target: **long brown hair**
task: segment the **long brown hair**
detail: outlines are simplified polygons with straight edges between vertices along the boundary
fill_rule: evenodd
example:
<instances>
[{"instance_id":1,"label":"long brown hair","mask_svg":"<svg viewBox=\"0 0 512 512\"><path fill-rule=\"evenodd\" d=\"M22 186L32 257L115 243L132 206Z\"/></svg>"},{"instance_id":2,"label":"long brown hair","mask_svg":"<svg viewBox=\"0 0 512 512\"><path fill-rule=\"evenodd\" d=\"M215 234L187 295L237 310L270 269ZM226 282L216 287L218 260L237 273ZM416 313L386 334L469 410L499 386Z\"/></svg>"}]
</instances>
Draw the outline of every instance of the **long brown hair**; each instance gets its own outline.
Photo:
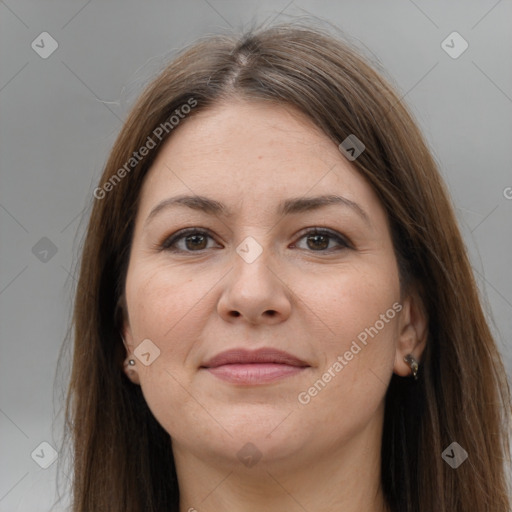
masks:
<instances>
[{"instance_id":1,"label":"long brown hair","mask_svg":"<svg viewBox=\"0 0 512 512\"><path fill-rule=\"evenodd\" d=\"M432 156L409 111L385 79L354 46L325 30L296 24L284 24L239 35L208 36L182 52L144 91L129 115L115 143L98 186L83 247L74 307L74 348L71 379L66 404L66 425L74 451L73 512L104 512L178 511L179 493L169 434L158 424L146 404L140 387L131 383L121 369L125 355L119 321L132 235L142 182L163 143L178 126L165 125L176 110L196 102L181 122L218 102L233 97L291 105L306 114L337 146L351 134L363 141L366 150L352 163L375 189L390 220L402 290L417 289L424 303L428 317L428 342L422 357L418 381L393 375L387 392L382 445L382 485L389 508L396 512L510 512L506 467L509 461L510 395L505 370L484 314L472 271L447 190ZM456 470L449 466L440 455L454 441L470 455ZM127 166L134 153L147 144L150 136L155 144L144 158ZM153 133L161 125L169 127L159 139Z\"/></svg>"}]
</instances>

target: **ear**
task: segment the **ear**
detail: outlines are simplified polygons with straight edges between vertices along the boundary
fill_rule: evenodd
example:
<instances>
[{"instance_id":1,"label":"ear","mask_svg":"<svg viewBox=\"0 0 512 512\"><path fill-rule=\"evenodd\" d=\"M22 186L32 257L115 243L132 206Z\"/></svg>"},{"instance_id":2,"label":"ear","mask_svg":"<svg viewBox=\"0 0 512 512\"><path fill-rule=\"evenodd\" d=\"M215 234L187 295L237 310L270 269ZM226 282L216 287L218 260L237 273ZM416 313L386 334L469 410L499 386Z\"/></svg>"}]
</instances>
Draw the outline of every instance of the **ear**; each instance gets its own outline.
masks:
<instances>
[{"instance_id":1,"label":"ear","mask_svg":"<svg viewBox=\"0 0 512 512\"><path fill-rule=\"evenodd\" d=\"M121 334L126 353L126 355L123 364L123 370L131 382L140 385L140 382L138 366L138 361L134 353L135 348L134 339L126 310L126 306L123 304L121 313L122 323ZM135 361L135 365L130 365L128 361L133 360ZM122 302L125 303L124 299Z\"/></svg>"},{"instance_id":2,"label":"ear","mask_svg":"<svg viewBox=\"0 0 512 512\"><path fill-rule=\"evenodd\" d=\"M412 371L410 367L404 360L405 355L411 354L420 364L422 355L425 348L428 336L428 316L422 300L416 291L412 291L403 302L399 320L399 336L397 341L395 358L394 371L397 375L404 377L412 375Z\"/></svg>"}]
</instances>

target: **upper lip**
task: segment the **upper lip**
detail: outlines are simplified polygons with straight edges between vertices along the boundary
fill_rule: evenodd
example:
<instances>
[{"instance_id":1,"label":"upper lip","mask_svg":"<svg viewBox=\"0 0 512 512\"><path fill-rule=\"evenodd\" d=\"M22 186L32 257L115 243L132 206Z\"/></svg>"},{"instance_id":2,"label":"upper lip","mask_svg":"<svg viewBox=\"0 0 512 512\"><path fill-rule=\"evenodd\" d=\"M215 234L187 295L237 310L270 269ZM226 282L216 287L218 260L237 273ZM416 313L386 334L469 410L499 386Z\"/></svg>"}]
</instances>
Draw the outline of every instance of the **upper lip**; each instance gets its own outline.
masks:
<instances>
[{"instance_id":1,"label":"upper lip","mask_svg":"<svg viewBox=\"0 0 512 512\"><path fill-rule=\"evenodd\" d=\"M283 364L292 366L303 367L310 366L306 362L286 352L272 348L263 348L255 350L249 350L241 348L224 351L213 357L200 365L204 368L210 368L228 364L244 364L267 363Z\"/></svg>"}]
</instances>

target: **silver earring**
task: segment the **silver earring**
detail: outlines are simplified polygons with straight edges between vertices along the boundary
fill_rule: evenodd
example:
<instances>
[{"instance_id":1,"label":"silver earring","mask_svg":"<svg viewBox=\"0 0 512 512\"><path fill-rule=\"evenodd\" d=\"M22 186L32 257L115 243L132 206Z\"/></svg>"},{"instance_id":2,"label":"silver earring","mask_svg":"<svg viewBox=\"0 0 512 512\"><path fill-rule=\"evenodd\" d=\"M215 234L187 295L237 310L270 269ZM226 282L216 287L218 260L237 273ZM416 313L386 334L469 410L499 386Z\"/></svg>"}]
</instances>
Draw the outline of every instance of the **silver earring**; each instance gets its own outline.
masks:
<instances>
[{"instance_id":1,"label":"silver earring","mask_svg":"<svg viewBox=\"0 0 512 512\"><path fill-rule=\"evenodd\" d=\"M409 365L412 371L413 376L415 380L418 380L418 372L419 366L418 361L411 355L413 354L409 354L404 357L404 361Z\"/></svg>"}]
</instances>

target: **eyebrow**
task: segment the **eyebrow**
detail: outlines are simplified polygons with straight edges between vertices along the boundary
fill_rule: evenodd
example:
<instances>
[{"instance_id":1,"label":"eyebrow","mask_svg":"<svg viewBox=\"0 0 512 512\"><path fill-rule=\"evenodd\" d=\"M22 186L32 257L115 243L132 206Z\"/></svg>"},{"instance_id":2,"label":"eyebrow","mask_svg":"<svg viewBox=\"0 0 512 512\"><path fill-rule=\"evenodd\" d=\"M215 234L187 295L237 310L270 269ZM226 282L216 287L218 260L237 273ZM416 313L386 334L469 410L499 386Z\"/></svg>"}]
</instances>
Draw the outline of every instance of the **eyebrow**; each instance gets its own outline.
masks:
<instances>
[{"instance_id":1,"label":"eyebrow","mask_svg":"<svg viewBox=\"0 0 512 512\"><path fill-rule=\"evenodd\" d=\"M283 216L307 212L333 205L337 205L347 207L351 209L355 212L371 227L371 222L368 215L360 205L342 196L336 195L320 195L322 196L291 198L286 200L278 205L277 214ZM152 209L145 222L145 226L158 214L164 210L177 206L181 206L189 208L193 210L200 211L219 217L223 216L228 217L232 216L231 210L221 203L208 197L197 195L181 195L163 200Z\"/></svg>"}]
</instances>

